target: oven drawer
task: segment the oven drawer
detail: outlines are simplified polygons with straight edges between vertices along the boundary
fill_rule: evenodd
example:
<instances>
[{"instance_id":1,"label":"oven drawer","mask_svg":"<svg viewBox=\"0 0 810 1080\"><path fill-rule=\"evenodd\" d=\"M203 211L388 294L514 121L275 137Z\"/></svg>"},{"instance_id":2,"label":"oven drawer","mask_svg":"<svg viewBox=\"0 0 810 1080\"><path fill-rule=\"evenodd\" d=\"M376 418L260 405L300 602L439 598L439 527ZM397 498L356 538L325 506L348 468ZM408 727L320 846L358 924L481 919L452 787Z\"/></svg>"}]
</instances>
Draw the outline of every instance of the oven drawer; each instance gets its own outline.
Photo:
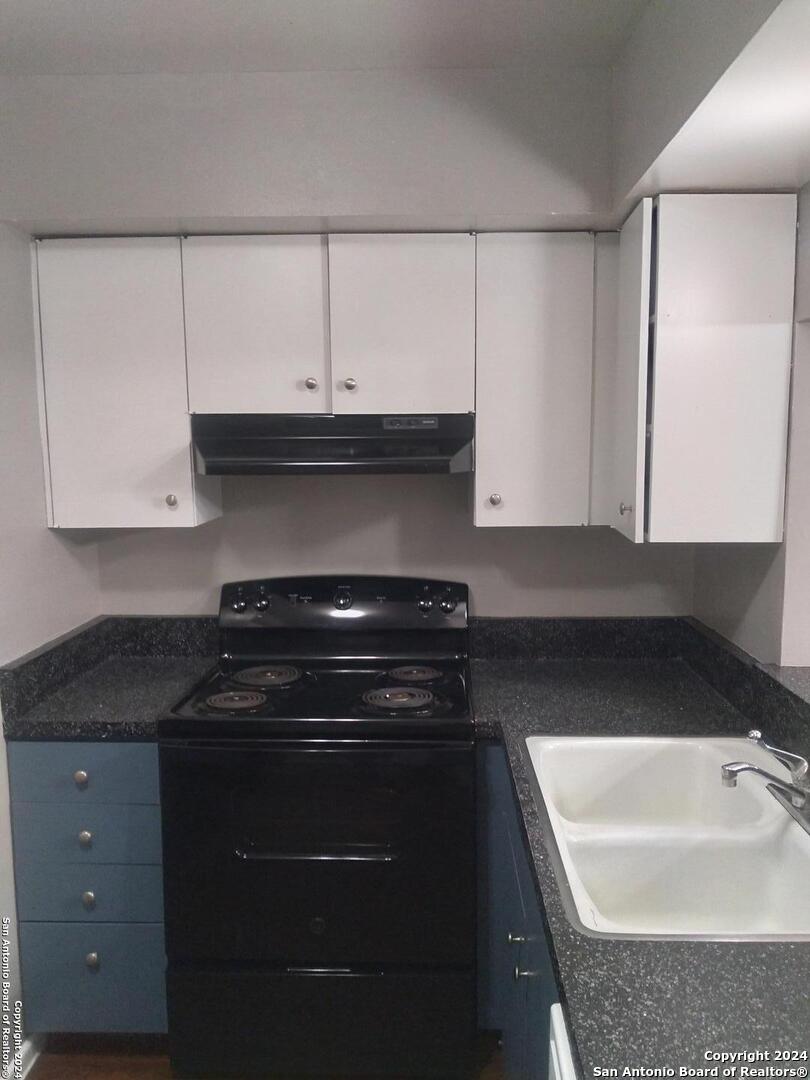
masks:
<instances>
[{"instance_id":1,"label":"oven drawer","mask_svg":"<svg viewBox=\"0 0 810 1080\"><path fill-rule=\"evenodd\" d=\"M48 864L21 859L17 861L15 875L18 916L20 920L54 922L68 921L105 923L118 922L158 923L163 921L162 867L153 865Z\"/></svg>"},{"instance_id":2,"label":"oven drawer","mask_svg":"<svg viewBox=\"0 0 810 1080\"><path fill-rule=\"evenodd\" d=\"M160 806L154 805L74 804L16 802L12 804L12 818L15 858L18 866L27 861L83 864L102 863L125 864L161 864L161 839Z\"/></svg>"},{"instance_id":3,"label":"oven drawer","mask_svg":"<svg viewBox=\"0 0 810 1080\"><path fill-rule=\"evenodd\" d=\"M93 803L126 803L157 804L159 800L157 746L153 743L46 742L9 742L8 748L11 801L88 804Z\"/></svg>"},{"instance_id":4,"label":"oven drawer","mask_svg":"<svg viewBox=\"0 0 810 1080\"><path fill-rule=\"evenodd\" d=\"M475 1022L475 984L472 972L375 974L325 972L311 973L223 972L219 970L175 971L170 967L167 979L170 1025L170 1052L174 1068L186 1075L243 1075L257 1073L278 1075L455 1077L469 1077ZM222 1038L224 1017L229 1038Z\"/></svg>"},{"instance_id":5,"label":"oven drawer","mask_svg":"<svg viewBox=\"0 0 810 1080\"><path fill-rule=\"evenodd\" d=\"M223 743L204 747L161 745L161 773L168 956L179 961L252 960L281 966L334 967L349 964L473 964L475 951L475 776L472 744L333 743L252 744L248 749Z\"/></svg>"},{"instance_id":6,"label":"oven drawer","mask_svg":"<svg viewBox=\"0 0 810 1080\"><path fill-rule=\"evenodd\" d=\"M20 922L20 935L26 1030L32 1032L163 1032L166 1028L165 986L165 958L162 926L149 924L123 924L86 925L79 923L50 923Z\"/></svg>"}]
</instances>

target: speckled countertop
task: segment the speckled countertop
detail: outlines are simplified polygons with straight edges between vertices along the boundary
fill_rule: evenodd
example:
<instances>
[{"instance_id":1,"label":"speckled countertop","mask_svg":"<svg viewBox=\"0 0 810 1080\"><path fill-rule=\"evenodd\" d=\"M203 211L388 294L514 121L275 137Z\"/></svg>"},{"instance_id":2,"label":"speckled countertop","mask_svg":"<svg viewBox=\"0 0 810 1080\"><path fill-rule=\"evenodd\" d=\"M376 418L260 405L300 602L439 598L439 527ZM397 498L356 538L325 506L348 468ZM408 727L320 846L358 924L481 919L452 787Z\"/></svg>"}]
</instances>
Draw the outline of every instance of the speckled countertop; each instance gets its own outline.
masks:
<instances>
[{"instance_id":1,"label":"speckled countertop","mask_svg":"<svg viewBox=\"0 0 810 1080\"><path fill-rule=\"evenodd\" d=\"M810 1049L810 995L807 988L810 943L692 942L593 938L576 931L565 916L541 822L532 793L525 737L535 734L740 734L749 722L680 659L659 660L541 661L474 660L472 677L477 721L482 730L501 734L509 756L537 885L545 907L559 984L584 1077L592 1077L596 1068L652 1067L707 1066L702 1054L707 1050Z\"/></svg>"},{"instance_id":2,"label":"speckled countertop","mask_svg":"<svg viewBox=\"0 0 810 1080\"><path fill-rule=\"evenodd\" d=\"M765 943L641 941L589 937L574 929L565 915L532 790L525 738L533 734L741 734L755 721L777 741L807 753L810 690L765 669L687 620L636 620L479 620L473 635L473 655L506 657L472 660L472 688L478 735L502 739L508 753L539 895L544 904L559 987L583 1077L592 1077L596 1068L661 1067L705 1066L704 1051L810 1049L810 995L807 990L810 943ZM5 734L8 739L153 739L158 716L192 687L213 663L216 624L210 619L119 618L96 620L81 632L0 671Z\"/></svg>"},{"instance_id":3,"label":"speckled countertop","mask_svg":"<svg viewBox=\"0 0 810 1080\"><path fill-rule=\"evenodd\" d=\"M810 667L785 667L767 664L762 666L765 671L794 694L810 704Z\"/></svg>"},{"instance_id":4,"label":"speckled countertop","mask_svg":"<svg viewBox=\"0 0 810 1080\"><path fill-rule=\"evenodd\" d=\"M4 726L7 739L110 740L152 740L156 738L158 716L166 712L197 683L215 662L212 658L188 657L113 657L82 673L20 715L6 720Z\"/></svg>"}]
</instances>

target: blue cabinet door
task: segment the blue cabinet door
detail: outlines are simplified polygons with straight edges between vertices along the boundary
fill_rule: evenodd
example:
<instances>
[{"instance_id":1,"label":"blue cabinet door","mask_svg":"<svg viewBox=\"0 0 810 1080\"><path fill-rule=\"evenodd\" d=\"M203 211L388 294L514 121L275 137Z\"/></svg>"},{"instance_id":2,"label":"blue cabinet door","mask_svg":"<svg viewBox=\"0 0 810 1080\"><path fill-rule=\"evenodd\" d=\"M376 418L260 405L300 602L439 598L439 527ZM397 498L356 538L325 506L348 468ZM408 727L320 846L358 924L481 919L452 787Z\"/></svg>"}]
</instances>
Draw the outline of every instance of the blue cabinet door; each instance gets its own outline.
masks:
<instances>
[{"instance_id":1,"label":"blue cabinet door","mask_svg":"<svg viewBox=\"0 0 810 1080\"><path fill-rule=\"evenodd\" d=\"M161 1033L166 1031L164 926L151 924L102 924L21 922L20 927L25 1028L29 1032L119 1032Z\"/></svg>"},{"instance_id":2,"label":"blue cabinet door","mask_svg":"<svg viewBox=\"0 0 810 1080\"><path fill-rule=\"evenodd\" d=\"M158 805L159 800L158 746L154 743L50 742L9 742L8 747L9 776L12 801L86 804L93 803L125 803Z\"/></svg>"},{"instance_id":3,"label":"blue cabinet door","mask_svg":"<svg viewBox=\"0 0 810 1080\"><path fill-rule=\"evenodd\" d=\"M18 866L28 862L46 862L54 865L72 863L82 865L93 863L124 864L161 864L162 858L160 807L156 805L122 805L37 803L16 802L11 805L15 860Z\"/></svg>"},{"instance_id":4,"label":"blue cabinet door","mask_svg":"<svg viewBox=\"0 0 810 1080\"><path fill-rule=\"evenodd\" d=\"M557 994L540 904L537 895L505 750L501 745L484 744L479 751L480 778L479 789L482 808L481 841L483 873L481 910L483 918L479 967L479 1009L481 1026L502 1031L505 1074L509 1080L547 1080L548 1062L549 1009Z\"/></svg>"},{"instance_id":5,"label":"blue cabinet door","mask_svg":"<svg viewBox=\"0 0 810 1080\"><path fill-rule=\"evenodd\" d=\"M154 865L53 864L23 860L17 862L15 877L18 916L21 921L65 922L104 922L163 923L162 866Z\"/></svg>"}]
</instances>

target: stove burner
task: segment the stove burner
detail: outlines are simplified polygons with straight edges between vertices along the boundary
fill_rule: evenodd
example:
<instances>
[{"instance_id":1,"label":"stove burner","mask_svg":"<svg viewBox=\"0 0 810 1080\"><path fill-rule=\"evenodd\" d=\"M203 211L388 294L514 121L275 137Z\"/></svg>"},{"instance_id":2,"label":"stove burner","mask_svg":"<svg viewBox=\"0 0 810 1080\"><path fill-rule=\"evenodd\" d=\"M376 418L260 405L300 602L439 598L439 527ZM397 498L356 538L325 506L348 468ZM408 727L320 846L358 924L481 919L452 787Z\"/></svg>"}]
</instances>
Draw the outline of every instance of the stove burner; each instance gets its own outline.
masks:
<instances>
[{"instance_id":1,"label":"stove burner","mask_svg":"<svg viewBox=\"0 0 810 1080\"><path fill-rule=\"evenodd\" d=\"M231 676L232 681L247 686L267 688L287 686L300 680L303 674L300 668L290 665L267 665L242 669Z\"/></svg>"},{"instance_id":2,"label":"stove burner","mask_svg":"<svg viewBox=\"0 0 810 1080\"><path fill-rule=\"evenodd\" d=\"M232 691L213 694L205 699L205 705L214 709L228 711L241 711L256 708L264 704L267 699L265 694L257 692L241 691Z\"/></svg>"},{"instance_id":3,"label":"stove burner","mask_svg":"<svg viewBox=\"0 0 810 1080\"><path fill-rule=\"evenodd\" d=\"M362 695L362 699L365 704L374 708L395 711L413 709L423 709L431 707L434 701L434 696L430 691L419 688L404 686L390 687L368 691Z\"/></svg>"},{"instance_id":4,"label":"stove burner","mask_svg":"<svg viewBox=\"0 0 810 1080\"><path fill-rule=\"evenodd\" d=\"M395 681L400 682L417 683L433 681L441 677L443 672L433 667L424 665L416 665L412 666L403 666L395 668L388 673Z\"/></svg>"}]
</instances>

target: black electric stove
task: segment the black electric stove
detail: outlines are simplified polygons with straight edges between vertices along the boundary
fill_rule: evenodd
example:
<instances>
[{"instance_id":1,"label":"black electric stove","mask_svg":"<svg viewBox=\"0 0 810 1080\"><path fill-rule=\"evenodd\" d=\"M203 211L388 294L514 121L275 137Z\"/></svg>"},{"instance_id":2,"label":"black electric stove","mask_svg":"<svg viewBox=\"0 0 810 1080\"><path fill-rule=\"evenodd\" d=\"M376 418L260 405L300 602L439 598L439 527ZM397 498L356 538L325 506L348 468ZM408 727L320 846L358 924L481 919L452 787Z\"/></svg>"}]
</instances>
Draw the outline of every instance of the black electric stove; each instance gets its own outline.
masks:
<instances>
[{"instance_id":1,"label":"black electric stove","mask_svg":"<svg viewBox=\"0 0 810 1080\"><path fill-rule=\"evenodd\" d=\"M219 614L220 666L159 722L169 1036L172 1064L179 1075L464 1076L469 1073L475 1028L475 765L468 673L466 585L427 579L345 576L281 578L224 585Z\"/></svg>"},{"instance_id":2,"label":"black electric stove","mask_svg":"<svg viewBox=\"0 0 810 1080\"><path fill-rule=\"evenodd\" d=\"M467 651L467 587L461 584L424 580L357 576L291 578L224 585L220 609L220 667L159 722L162 736L250 737L309 736L324 734L432 737L469 737L471 721Z\"/></svg>"}]
</instances>

